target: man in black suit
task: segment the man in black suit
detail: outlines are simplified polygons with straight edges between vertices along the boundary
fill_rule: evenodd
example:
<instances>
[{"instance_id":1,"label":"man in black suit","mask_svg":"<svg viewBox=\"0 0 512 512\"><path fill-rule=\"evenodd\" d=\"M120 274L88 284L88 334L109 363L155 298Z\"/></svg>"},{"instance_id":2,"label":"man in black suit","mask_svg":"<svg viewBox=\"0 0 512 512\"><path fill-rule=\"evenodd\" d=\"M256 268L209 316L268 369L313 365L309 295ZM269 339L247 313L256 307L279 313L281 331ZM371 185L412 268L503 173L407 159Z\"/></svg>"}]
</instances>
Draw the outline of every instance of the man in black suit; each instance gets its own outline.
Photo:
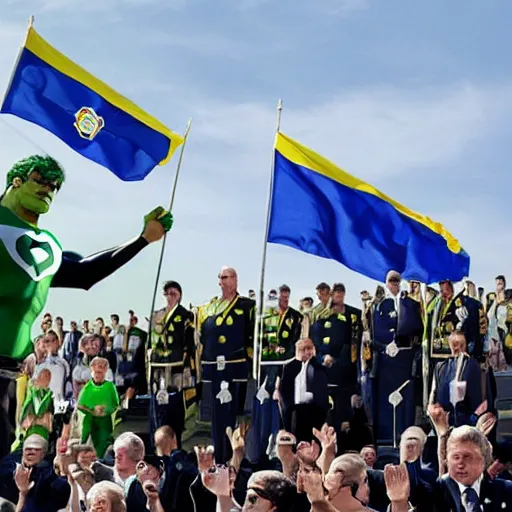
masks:
<instances>
[{"instance_id":1,"label":"man in black suit","mask_svg":"<svg viewBox=\"0 0 512 512\"><path fill-rule=\"evenodd\" d=\"M475 412L486 397L482 392L482 376L479 363L467 354L467 345L464 332L456 330L449 335L449 344L452 357L436 364L430 402L440 404L446 412L450 412L449 420L451 425L458 426L469 424L475 426L477 419Z\"/></svg>"},{"instance_id":2,"label":"man in black suit","mask_svg":"<svg viewBox=\"0 0 512 512\"><path fill-rule=\"evenodd\" d=\"M512 483L498 478L491 480L486 473L486 469L492 460L491 448L484 434L475 427L464 426L453 429L447 442L447 463L448 473L438 480L432 493L430 503L424 502L419 510L442 512L500 512L504 510L512 510ZM385 471L386 487L392 504L391 512L404 512L408 510L408 501L410 490L409 476L405 467L401 466L389 466Z\"/></svg>"},{"instance_id":3,"label":"man in black suit","mask_svg":"<svg viewBox=\"0 0 512 512\"><path fill-rule=\"evenodd\" d=\"M328 382L326 370L315 358L315 347L312 340L308 338L296 342L296 358L285 365L279 388L280 399L283 408L284 424L285 430L294 434L298 441L312 441L312 428L320 429L324 422L329 408L328 389Z\"/></svg>"}]
</instances>

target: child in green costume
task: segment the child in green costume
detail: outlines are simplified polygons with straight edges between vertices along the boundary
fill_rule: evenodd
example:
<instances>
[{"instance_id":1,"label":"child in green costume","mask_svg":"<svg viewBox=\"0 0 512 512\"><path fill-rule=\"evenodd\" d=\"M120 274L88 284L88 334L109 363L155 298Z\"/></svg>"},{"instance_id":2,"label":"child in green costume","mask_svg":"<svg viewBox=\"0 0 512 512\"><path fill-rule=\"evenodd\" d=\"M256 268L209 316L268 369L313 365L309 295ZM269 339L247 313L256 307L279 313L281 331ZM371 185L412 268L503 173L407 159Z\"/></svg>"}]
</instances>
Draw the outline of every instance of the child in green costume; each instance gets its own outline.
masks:
<instances>
[{"instance_id":1,"label":"child in green costume","mask_svg":"<svg viewBox=\"0 0 512 512\"><path fill-rule=\"evenodd\" d=\"M19 419L19 435L12 448L14 451L21 446L22 441L32 434L37 434L48 440L52 430L54 409L53 394L49 387L51 376L50 370L46 369L42 369L35 378L33 378L27 389L26 397L21 408Z\"/></svg>"},{"instance_id":2,"label":"child in green costume","mask_svg":"<svg viewBox=\"0 0 512 512\"><path fill-rule=\"evenodd\" d=\"M108 360L100 357L95 357L91 363L90 366L92 376L82 389L78 398L78 403L77 407L84 415L82 426L81 442L85 444L90 436L98 458L102 458L107 448L113 441L113 415L119 406L120 401L115 385L111 382L105 380L109 365Z\"/></svg>"}]
</instances>

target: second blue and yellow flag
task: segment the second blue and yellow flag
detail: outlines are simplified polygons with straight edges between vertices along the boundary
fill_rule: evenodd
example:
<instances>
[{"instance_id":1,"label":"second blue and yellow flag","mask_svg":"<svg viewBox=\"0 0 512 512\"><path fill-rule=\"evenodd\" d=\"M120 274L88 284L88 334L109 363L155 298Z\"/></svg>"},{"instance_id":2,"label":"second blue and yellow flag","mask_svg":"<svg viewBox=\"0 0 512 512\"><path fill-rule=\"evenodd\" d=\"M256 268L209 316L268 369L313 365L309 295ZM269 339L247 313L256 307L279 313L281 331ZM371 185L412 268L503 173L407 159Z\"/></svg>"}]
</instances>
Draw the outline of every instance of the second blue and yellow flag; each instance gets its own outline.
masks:
<instances>
[{"instance_id":1,"label":"second blue and yellow flag","mask_svg":"<svg viewBox=\"0 0 512 512\"><path fill-rule=\"evenodd\" d=\"M469 275L469 257L454 237L440 224L403 206L368 184L347 173L310 149L279 132L276 139L275 154L275 167L268 242L285 245L307 253L337 261L368 277L384 282L388 271L393 270L400 272L405 279L416 280L428 284L447 279L458 281Z\"/></svg>"},{"instance_id":2,"label":"second blue and yellow flag","mask_svg":"<svg viewBox=\"0 0 512 512\"><path fill-rule=\"evenodd\" d=\"M0 112L14 115L44 128L58 137L79 154L107 168L123 181L141 181L157 166L168 162L177 148L183 143L183 137L173 132L156 119L63 55L43 39L34 29L30 27Z\"/></svg>"}]
</instances>

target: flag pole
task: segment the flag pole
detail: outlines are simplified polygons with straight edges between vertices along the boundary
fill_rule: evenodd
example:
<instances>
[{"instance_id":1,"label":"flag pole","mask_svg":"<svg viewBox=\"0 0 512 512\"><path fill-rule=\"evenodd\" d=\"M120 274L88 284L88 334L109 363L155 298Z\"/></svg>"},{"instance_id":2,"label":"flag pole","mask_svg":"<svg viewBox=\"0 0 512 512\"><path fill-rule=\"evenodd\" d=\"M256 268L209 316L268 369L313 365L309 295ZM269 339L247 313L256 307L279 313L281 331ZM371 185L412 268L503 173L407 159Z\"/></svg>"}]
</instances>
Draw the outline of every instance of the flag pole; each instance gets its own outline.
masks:
<instances>
[{"instance_id":1,"label":"flag pole","mask_svg":"<svg viewBox=\"0 0 512 512\"><path fill-rule=\"evenodd\" d=\"M424 325L421 342L422 358L422 370L423 392L423 409L425 414L426 414L430 398L429 380L430 370L430 355L429 351L430 341L426 338L425 334L429 332L427 324L428 322L428 315L427 311L428 307L427 300L427 285L424 283L420 283L421 297L423 304L423 309L422 314Z\"/></svg>"},{"instance_id":2,"label":"flag pole","mask_svg":"<svg viewBox=\"0 0 512 512\"><path fill-rule=\"evenodd\" d=\"M275 137L274 145L272 153L271 168L267 201L266 223L265 230L265 235L262 254L262 261L260 277L259 300L257 307L258 308L255 323L253 357L253 378L257 379L258 388L260 384L260 360L262 343L263 323L264 299L265 273L268 239L270 224L270 218L272 201L274 177L275 165L275 146L280 129L282 109L282 101L280 98L277 105L277 113Z\"/></svg>"},{"instance_id":3,"label":"flag pole","mask_svg":"<svg viewBox=\"0 0 512 512\"><path fill-rule=\"evenodd\" d=\"M14 80L15 73L21 59L22 53L26 45L29 35L30 31L33 27L35 18L32 14L29 18L25 36L23 42L20 47L16 59L14 63L13 70L7 85L0 109L1 110Z\"/></svg>"},{"instance_id":4,"label":"flag pole","mask_svg":"<svg viewBox=\"0 0 512 512\"><path fill-rule=\"evenodd\" d=\"M162 242L160 254L152 299L148 325L148 339L147 343L148 349L151 345L151 331L152 319L155 307L156 298L158 291L160 277L166 245L167 233L165 233ZM174 202L177 188L178 181L183 159L184 152L192 122L191 117L187 124L184 135L180 153L173 185L170 198L168 211L172 212ZM150 372L148 368L148 393L151 394L150 383ZM150 362L148 359L148 365L149 367Z\"/></svg>"}]
</instances>

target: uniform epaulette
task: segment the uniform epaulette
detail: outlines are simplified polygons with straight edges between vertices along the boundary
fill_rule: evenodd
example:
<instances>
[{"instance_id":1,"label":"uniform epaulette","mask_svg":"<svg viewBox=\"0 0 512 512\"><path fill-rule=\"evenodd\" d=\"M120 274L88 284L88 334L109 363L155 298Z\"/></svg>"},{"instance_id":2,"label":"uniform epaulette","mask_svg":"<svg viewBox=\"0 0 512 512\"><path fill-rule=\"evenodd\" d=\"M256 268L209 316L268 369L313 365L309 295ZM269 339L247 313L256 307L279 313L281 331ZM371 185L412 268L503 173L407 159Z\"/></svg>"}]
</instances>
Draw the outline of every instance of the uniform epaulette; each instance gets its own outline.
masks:
<instances>
[{"instance_id":1,"label":"uniform epaulette","mask_svg":"<svg viewBox=\"0 0 512 512\"><path fill-rule=\"evenodd\" d=\"M356 314L362 314L362 310L359 308L349 305L345 305L346 309Z\"/></svg>"},{"instance_id":2,"label":"uniform epaulette","mask_svg":"<svg viewBox=\"0 0 512 512\"><path fill-rule=\"evenodd\" d=\"M241 303L249 304L253 305L257 303L256 302L255 300L245 296L239 295L238 298Z\"/></svg>"}]
</instances>

